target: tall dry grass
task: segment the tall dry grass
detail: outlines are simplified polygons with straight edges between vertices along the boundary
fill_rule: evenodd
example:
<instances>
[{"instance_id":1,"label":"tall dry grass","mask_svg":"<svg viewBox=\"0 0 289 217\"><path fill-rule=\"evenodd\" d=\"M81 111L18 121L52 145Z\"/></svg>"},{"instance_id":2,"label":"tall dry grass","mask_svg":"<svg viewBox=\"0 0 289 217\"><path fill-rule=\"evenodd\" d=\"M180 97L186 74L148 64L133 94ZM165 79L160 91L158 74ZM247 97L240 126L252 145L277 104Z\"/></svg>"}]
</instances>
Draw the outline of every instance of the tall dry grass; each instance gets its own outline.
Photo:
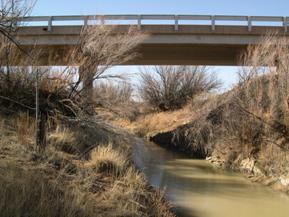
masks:
<instances>
[{"instance_id":1,"label":"tall dry grass","mask_svg":"<svg viewBox=\"0 0 289 217\"><path fill-rule=\"evenodd\" d=\"M80 216L78 217L97 216L95 213L96 209L92 209L93 207L92 201L87 198L82 197L69 189L66 189L53 181L48 179L39 171L27 170L28 168L23 169L19 165L12 163L6 163L1 162L0 175L0 206L1 216L6 217L16 216L33 217L37 217L41 216L46 217L54 216L69 217L73 217Z\"/></svg>"},{"instance_id":2,"label":"tall dry grass","mask_svg":"<svg viewBox=\"0 0 289 217\"><path fill-rule=\"evenodd\" d=\"M123 174L123 172L127 170L128 165L128 161L126 156L113 148L111 144L109 144L105 146L99 146L91 152L90 157L90 159L86 165L91 167L94 169L98 172L106 172L111 173L116 175L119 174Z\"/></svg>"},{"instance_id":3,"label":"tall dry grass","mask_svg":"<svg viewBox=\"0 0 289 217\"><path fill-rule=\"evenodd\" d=\"M8 118L0 127L0 208L1 216L44 216L64 216L68 217L85 216L95 216L99 217L104 216L160 216L173 216L169 210L169 206L164 200L162 195L155 192L148 184L144 176L135 169L129 159L130 154L128 149L129 145L125 148L115 143L113 145L107 144L100 145L86 153L87 157L77 152L72 152L61 147L62 144L74 143L77 139L77 132L68 128L60 128L54 133L50 133L49 145L45 155L40 155L32 148L23 143L21 145L22 138L17 134L23 130L18 131L16 122ZM21 123L26 121L26 115L20 115ZM119 144L122 137L118 135L115 135ZM95 127L93 131L98 131Z\"/></svg>"}]
</instances>

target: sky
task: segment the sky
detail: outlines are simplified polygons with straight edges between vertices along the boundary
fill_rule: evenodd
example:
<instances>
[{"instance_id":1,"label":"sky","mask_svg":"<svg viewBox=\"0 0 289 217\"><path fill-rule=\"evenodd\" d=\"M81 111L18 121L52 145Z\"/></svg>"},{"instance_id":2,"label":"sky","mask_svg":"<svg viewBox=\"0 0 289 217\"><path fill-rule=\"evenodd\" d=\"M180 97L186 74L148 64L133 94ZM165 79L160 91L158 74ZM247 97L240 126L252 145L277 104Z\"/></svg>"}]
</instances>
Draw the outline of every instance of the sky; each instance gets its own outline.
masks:
<instances>
[{"instance_id":1,"label":"sky","mask_svg":"<svg viewBox=\"0 0 289 217\"><path fill-rule=\"evenodd\" d=\"M34 9L33 15L76 15L99 14L210 14L215 15L219 14L226 15L252 15L289 16L289 0L140 0L64 0L38 0Z\"/></svg>"},{"instance_id":2,"label":"sky","mask_svg":"<svg viewBox=\"0 0 289 217\"><path fill-rule=\"evenodd\" d=\"M289 0L140 0L62 0L38 0L31 15L43 16L64 15L83 15L106 14L193 14L216 15L227 15L276 16L289 16ZM236 82L237 78L236 73L238 67L215 67L211 69L216 72L219 78L223 81L225 90L229 88ZM117 72L129 71L131 73L137 70L139 67L117 67L113 69Z\"/></svg>"}]
</instances>

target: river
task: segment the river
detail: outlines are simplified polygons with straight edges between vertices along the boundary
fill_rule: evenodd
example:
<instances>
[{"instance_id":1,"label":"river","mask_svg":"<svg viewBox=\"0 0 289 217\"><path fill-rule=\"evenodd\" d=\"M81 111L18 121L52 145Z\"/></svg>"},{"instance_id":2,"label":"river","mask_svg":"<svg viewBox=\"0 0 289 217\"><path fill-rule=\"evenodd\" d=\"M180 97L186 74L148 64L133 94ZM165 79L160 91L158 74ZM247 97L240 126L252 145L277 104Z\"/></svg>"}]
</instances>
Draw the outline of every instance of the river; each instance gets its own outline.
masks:
<instances>
[{"instance_id":1,"label":"river","mask_svg":"<svg viewBox=\"0 0 289 217\"><path fill-rule=\"evenodd\" d=\"M282 193L277 192L265 186L250 181L241 175L233 172L219 170L215 168L207 161L190 159L178 154L173 153L151 143L145 143L140 140L134 147L134 160L136 164L146 175L151 185L157 188L165 189L167 199L177 208L177 212L182 216L199 217L289 217L289 197Z\"/></svg>"}]
</instances>

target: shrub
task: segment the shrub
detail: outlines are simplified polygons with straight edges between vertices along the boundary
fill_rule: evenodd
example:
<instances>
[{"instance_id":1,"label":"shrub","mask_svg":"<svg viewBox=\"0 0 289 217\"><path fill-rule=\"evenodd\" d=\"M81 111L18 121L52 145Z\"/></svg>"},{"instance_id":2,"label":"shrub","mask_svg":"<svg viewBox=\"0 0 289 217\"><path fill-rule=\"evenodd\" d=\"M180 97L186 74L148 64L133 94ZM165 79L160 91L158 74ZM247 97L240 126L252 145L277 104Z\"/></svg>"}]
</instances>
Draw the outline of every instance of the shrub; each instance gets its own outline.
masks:
<instances>
[{"instance_id":1,"label":"shrub","mask_svg":"<svg viewBox=\"0 0 289 217\"><path fill-rule=\"evenodd\" d=\"M113 84L115 83L109 82L102 82L98 84L97 84L95 88L94 89L94 95L96 103L99 106L108 108L112 109L112 107L117 105L126 103L130 101L131 101L132 95L133 90L129 83L124 83L124 82Z\"/></svg>"},{"instance_id":2,"label":"shrub","mask_svg":"<svg viewBox=\"0 0 289 217\"><path fill-rule=\"evenodd\" d=\"M38 69L40 72L36 70L31 71L26 68L16 68L10 69L9 75L4 69L0 71L0 98L1 108L6 110L6 112L10 113L29 110L33 115L35 108L36 80L36 73L40 74L38 81L39 89L39 106L40 110L49 116L59 114L70 116L75 116L79 103L79 99L74 98L74 96L70 96L70 88L69 83L71 82L61 74L53 74L52 69Z\"/></svg>"},{"instance_id":3,"label":"shrub","mask_svg":"<svg viewBox=\"0 0 289 217\"><path fill-rule=\"evenodd\" d=\"M152 72L146 70L141 73L141 83L139 89L140 95L143 100L153 108L157 110L163 110L161 111L178 109L187 104L189 100L193 99L196 95L213 90L219 87L220 81L216 78L214 74L209 74L206 67L194 66L155 66Z\"/></svg>"},{"instance_id":4,"label":"shrub","mask_svg":"<svg viewBox=\"0 0 289 217\"><path fill-rule=\"evenodd\" d=\"M131 85L129 83L125 82L118 82L116 83L111 81L109 82L99 82L94 88L94 99L96 106L107 109L108 110L114 113L123 118L126 118L130 120L135 120L139 113L138 109L137 108L133 99L133 89Z\"/></svg>"},{"instance_id":5,"label":"shrub","mask_svg":"<svg viewBox=\"0 0 289 217\"><path fill-rule=\"evenodd\" d=\"M92 168L96 169L97 172L111 173L115 174L119 174L126 170L128 165L128 163L124 155L113 149L111 143L110 145L104 146L99 146L91 152L91 158L87 165L92 167Z\"/></svg>"}]
</instances>

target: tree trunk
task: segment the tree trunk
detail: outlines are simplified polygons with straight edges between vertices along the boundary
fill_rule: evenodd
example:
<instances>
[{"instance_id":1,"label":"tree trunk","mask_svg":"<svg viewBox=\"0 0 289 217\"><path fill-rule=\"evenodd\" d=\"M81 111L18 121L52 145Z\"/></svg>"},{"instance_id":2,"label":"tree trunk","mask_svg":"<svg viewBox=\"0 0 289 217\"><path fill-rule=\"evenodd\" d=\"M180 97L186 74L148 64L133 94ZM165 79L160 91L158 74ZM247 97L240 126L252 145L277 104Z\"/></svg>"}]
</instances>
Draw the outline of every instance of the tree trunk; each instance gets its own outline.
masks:
<instances>
[{"instance_id":1,"label":"tree trunk","mask_svg":"<svg viewBox=\"0 0 289 217\"><path fill-rule=\"evenodd\" d=\"M85 110L89 115L93 115L94 113L94 109L93 90L93 84L94 74L93 70L95 70L95 68L93 67L80 66L79 69L79 75L81 78L83 85L82 98L83 96L83 107Z\"/></svg>"},{"instance_id":2,"label":"tree trunk","mask_svg":"<svg viewBox=\"0 0 289 217\"><path fill-rule=\"evenodd\" d=\"M40 111L39 117L40 116L38 121L37 122L37 147L38 147L40 151L44 151L46 147L47 143L47 133L46 129L47 123L47 115L43 112Z\"/></svg>"}]
</instances>

